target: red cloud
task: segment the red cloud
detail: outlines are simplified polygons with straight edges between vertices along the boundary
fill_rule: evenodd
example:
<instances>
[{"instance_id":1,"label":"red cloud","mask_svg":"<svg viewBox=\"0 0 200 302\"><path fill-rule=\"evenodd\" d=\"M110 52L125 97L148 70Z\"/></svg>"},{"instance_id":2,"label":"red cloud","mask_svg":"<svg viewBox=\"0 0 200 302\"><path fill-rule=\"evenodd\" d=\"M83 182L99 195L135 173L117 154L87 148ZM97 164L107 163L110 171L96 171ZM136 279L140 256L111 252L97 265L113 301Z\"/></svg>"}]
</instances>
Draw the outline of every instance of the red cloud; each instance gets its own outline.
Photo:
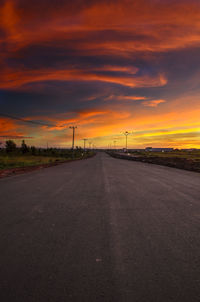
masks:
<instances>
[{"instance_id":1,"label":"red cloud","mask_svg":"<svg viewBox=\"0 0 200 302\"><path fill-rule=\"evenodd\" d=\"M0 88L17 88L27 83L52 80L65 81L98 81L123 85L129 87L158 87L167 84L167 79L163 72L155 76L146 75L138 76L136 67L124 66L104 66L91 70L87 67L61 68L62 64L54 69L46 69L42 67L23 69L24 68L5 67L5 60L14 56L23 56L23 49L32 45L49 46L55 47L55 54L60 44L64 52L70 48L73 53L84 51L84 55L89 56L112 54L117 57L125 56L132 57L132 52L155 52L181 48L189 46L200 45L200 25L199 20L200 6L198 1L172 1L169 6L167 2L143 0L131 1L126 0L114 1L94 1L87 3L83 1L74 2L62 1L59 5L54 0L50 6L46 0L36 1L7 0L0 7L0 28L3 33L0 38L0 43L4 42L5 51L1 55L2 68ZM107 70L115 74L106 74ZM100 74L99 71L105 72Z\"/></svg>"},{"instance_id":2,"label":"red cloud","mask_svg":"<svg viewBox=\"0 0 200 302\"><path fill-rule=\"evenodd\" d=\"M36 71L38 70L26 71L28 70L14 71L10 70L12 69L7 69L3 75L0 75L0 88L17 88L29 83L47 81L96 81L112 83L119 84L124 86L133 87L156 87L165 85L167 82L167 80L163 74L156 76L151 76L147 75L141 76L133 75L127 72L122 75L116 74L117 75L99 74L94 72L96 71L74 69L70 70L69 69L63 70L54 70L50 69L42 70Z\"/></svg>"},{"instance_id":3,"label":"red cloud","mask_svg":"<svg viewBox=\"0 0 200 302\"><path fill-rule=\"evenodd\" d=\"M36 1L7 0L0 8L0 25L6 33L6 41L13 47L18 48L22 48L26 45L56 41L66 41L66 46L75 39L74 48L78 48L91 50L108 51L129 53L133 50L162 51L199 44L200 38L199 30L200 26L199 22L200 6L199 1L171 1L170 4L166 1L155 1L143 0L131 1L127 0L115 1L96 1L89 2L87 5L86 1L72 1L74 2L63 1L59 4L54 1L49 6L49 2L42 0L40 2ZM118 39L110 39L106 41L101 35L101 31L113 31L118 32ZM94 41L86 39L94 32L96 33ZM124 38L128 34L129 38Z\"/></svg>"}]
</instances>

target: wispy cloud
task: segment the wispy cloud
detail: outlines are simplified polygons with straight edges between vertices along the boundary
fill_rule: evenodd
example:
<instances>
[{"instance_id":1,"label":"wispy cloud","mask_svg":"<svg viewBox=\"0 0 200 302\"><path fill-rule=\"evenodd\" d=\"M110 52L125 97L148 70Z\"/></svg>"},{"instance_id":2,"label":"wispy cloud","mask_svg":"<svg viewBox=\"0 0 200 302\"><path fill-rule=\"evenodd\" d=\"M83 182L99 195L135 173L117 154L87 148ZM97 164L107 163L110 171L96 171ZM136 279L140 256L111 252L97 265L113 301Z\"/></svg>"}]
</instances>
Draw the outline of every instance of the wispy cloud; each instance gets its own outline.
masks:
<instances>
[{"instance_id":1,"label":"wispy cloud","mask_svg":"<svg viewBox=\"0 0 200 302\"><path fill-rule=\"evenodd\" d=\"M148 98L143 96L129 95L110 95L108 96L103 99L107 101L112 100L116 100L123 101L130 100L132 101L145 100Z\"/></svg>"},{"instance_id":2,"label":"wispy cloud","mask_svg":"<svg viewBox=\"0 0 200 302\"><path fill-rule=\"evenodd\" d=\"M142 103L144 106L151 107L157 107L159 104L167 102L166 101L161 99L159 100L153 100L145 101Z\"/></svg>"}]
</instances>

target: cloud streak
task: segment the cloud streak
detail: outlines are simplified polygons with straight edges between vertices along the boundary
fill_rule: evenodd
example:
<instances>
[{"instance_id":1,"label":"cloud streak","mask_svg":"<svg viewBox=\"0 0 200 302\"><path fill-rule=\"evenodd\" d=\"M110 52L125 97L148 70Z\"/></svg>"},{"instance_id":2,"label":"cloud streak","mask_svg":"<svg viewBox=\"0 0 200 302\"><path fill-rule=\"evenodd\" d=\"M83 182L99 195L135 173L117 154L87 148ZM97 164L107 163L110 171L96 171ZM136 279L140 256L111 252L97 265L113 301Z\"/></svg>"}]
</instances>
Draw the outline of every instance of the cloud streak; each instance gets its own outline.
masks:
<instances>
[{"instance_id":1,"label":"cloud streak","mask_svg":"<svg viewBox=\"0 0 200 302\"><path fill-rule=\"evenodd\" d=\"M152 107L157 107L159 104L164 103L167 101L160 99L162 100L152 100L143 102L144 107L145 106Z\"/></svg>"}]
</instances>

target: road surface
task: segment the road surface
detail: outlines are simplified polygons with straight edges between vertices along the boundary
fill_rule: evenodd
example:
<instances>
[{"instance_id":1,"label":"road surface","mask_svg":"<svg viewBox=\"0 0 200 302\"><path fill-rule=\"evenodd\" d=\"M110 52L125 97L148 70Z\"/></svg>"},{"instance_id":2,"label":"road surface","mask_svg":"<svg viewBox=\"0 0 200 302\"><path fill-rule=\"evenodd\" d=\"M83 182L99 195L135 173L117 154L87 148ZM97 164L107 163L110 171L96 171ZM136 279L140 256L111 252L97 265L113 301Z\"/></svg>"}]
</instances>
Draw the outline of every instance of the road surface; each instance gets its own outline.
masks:
<instances>
[{"instance_id":1,"label":"road surface","mask_svg":"<svg viewBox=\"0 0 200 302\"><path fill-rule=\"evenodd\" d=\"M63 302L73 301L152 302L178 301L185 302L200 301L200 174L166 167L111 158L103 152L93 158L69 163L37 171L0 180L0 212L1 216L0 239L0 301L25 302Z\"/></svg>"}]
</instances>

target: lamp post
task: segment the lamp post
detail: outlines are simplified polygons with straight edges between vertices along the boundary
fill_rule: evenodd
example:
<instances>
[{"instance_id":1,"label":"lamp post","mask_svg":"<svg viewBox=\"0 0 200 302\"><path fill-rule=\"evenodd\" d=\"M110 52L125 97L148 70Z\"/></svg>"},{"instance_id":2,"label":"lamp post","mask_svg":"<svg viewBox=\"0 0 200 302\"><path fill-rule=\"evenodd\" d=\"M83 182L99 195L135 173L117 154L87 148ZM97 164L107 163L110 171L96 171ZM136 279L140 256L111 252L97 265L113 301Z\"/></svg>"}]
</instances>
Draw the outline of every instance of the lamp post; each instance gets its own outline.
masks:
<instances>
[{"instance_id":1,"label":"lamp post","mask_svg":"<svg viewBox=\"0 0 200 302\"><path fill-rule=\"evenodd\" d=\"M83 139L84 143L84 150L85 152L85 147L87 139L85 138Z\"/></svg>"},{"instance_id":2,"label":"lamp post","mask_svg":"<svg viewBox=\"0 0 200 302\"><path fill-rule=\"evenodd\" d=\"M128 135L132 134L131 133L127 131L126 130L123 134L125 135L126 139L126 152L127 150L127 144L128 142L127 141Z\"/></svg>"}]
</instances>

